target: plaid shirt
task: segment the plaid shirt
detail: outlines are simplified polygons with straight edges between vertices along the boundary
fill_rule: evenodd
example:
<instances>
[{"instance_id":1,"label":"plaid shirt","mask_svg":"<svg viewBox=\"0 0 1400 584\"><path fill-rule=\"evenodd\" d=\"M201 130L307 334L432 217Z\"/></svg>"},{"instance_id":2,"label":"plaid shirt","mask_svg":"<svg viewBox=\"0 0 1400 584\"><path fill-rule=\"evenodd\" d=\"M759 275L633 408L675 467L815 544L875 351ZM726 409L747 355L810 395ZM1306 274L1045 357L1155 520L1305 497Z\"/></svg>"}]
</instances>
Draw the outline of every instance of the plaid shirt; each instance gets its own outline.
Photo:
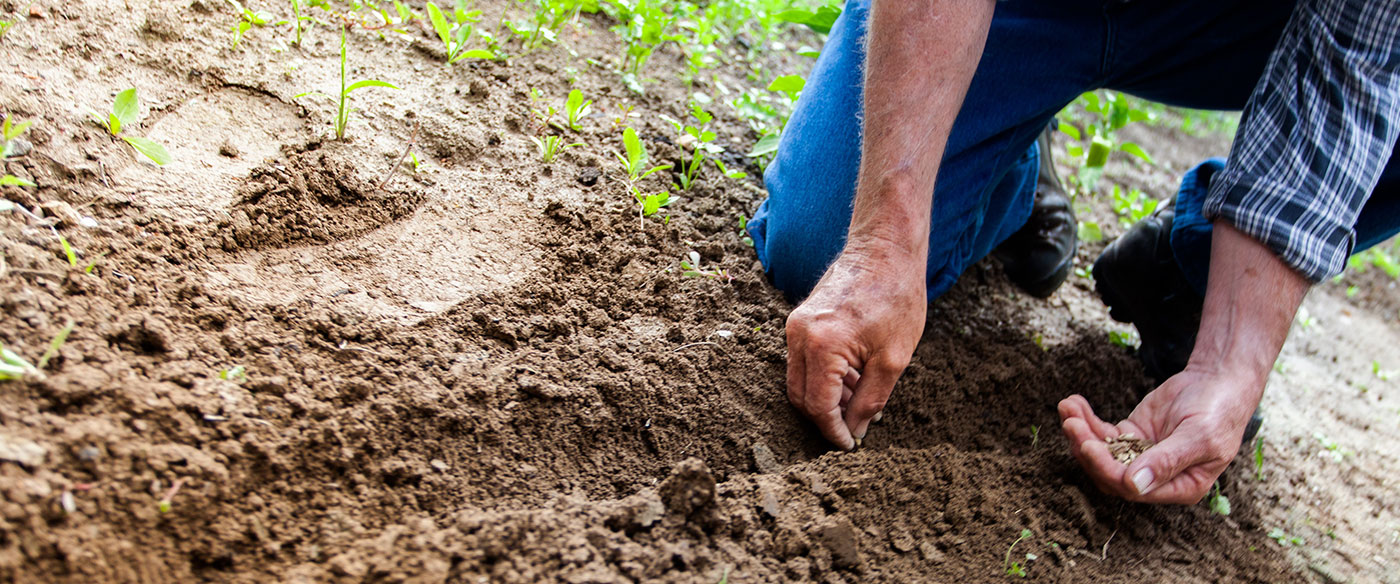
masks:
<instances>
[{"instance_id":1,"label":"plaid shirt","mask_svg":"<svg viewBox=\"0 0 1400 584\"><path fill-rule=\"evenodd\" d=\"M1202 214L1209 219L1221 218L1274 250L1285 262L1316 283L1342 271L1355 243L1354 224L1390 157L1400 131L1400 0L1300 0L1246 108L1225 169L1214 177Z\"/></svg>"}]
</instances>

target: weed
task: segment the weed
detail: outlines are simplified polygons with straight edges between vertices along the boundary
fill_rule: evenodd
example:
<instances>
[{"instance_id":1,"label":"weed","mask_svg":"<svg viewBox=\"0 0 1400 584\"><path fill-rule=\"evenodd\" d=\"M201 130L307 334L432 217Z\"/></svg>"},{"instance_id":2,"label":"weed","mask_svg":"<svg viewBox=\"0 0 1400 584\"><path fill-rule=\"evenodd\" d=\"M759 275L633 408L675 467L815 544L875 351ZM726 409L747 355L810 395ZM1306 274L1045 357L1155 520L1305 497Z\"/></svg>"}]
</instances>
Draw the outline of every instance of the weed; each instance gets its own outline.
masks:
<instances>
[{"instance_id":1,"label":"weed","mask_svg":"<svg viewBox=\"0 0 1400 584\"><path fill-rule=\"evenodd\" d=\"M1382 370L1378 361L1373 360L1371 366L1371 373L1377 378L1383 381L1387 381L1393 378L1396 372L1388 370Z\"/></svg>"},{"instance_id":2,"label":"weed","mask_svg":"<svg viewBox=\"0 0 1400 584\"><path fill-rule=\"evenodd\" d=\"M624 130L623 138L626 155L615 153L615 155L622 164L627 175L629 183L634 183L656 172L670 169L672 165L659 165L646 169L648 158L646 151L634 129L629 127Z\"/></svg>"},{"instance_id":3,"label":"weed","mask_svg":"<svg viewBox=\"0 0 1400 584\"><path fill-rule=\"evenodd\" d=\"M678 177L681 190L687 190L693 186L696 178L706 159L706 154L719 154L724 149L715 143L716 133L708 129L709 124L713 119L713 115L705 111L698 103L691 102L691 114L699 124L692 126L664 116L662 117L674 126L680 135L678 142L681 146L693 148L690 160L681 162L681 172ZM722 161L715 158L711 159L722 174L738 180L747 174L740 171L728 171Z\"/></svg>"},{"instance_id":4,"label":"weed","mask_svg":"<svg viewBox=\"0 0 1400 584\"><path fill-rule=\"evenodd\" d=\"M590 112L593 100L584 100L582 92L577 89L572 89L566 99L565 108L565 112L569 128L577 132L582 130L581 120Z\"/></svg>"},{"instance_id":5,"label":"weed","mask_svg":"<svg viewBox=\"0 0 1400 584\"><path fill-rule=\"evenodd\" d=\"M703 277L728 282L732 282L734 278L725 270L715 267L702 268L700 254L695 251L691 251L680 262L683 276L690 277Z\"/></svg>"},{"instance_id":6,"label":"weed","mask_svg":"<svg viewBox=\"0 0 1400 584\"><path fill-rule=\"evenodd\" d=\"M74 328L75 324L72 319L68 319L65 325L51 340L48 347L38 360L36 364L32 364L16 353L0 345L0 381L25 379L34 380L42 380L46 377L42 371L59 351Z\"/></svg>"},{"instance_id":7,"label":"weed","mask_svg":"<svg viewBox=\"0 0 1400 584\"><path fill-rule=\"evenodd\" d=\"M116 97L110 113L105 117L91 111L89 113L98 123L105 127L111 136L120 138L129 144L133 149L149 158L158 165L164 165L172 160L164 146L152 140L143 137L129 136L124 133L125 128L136 122L139 115L139 100L136 87L121 91Z\"/></svg>"},{"instance_id":8,"label":"weed","mask_svg":"<svg viewBox=\"0 0 1400 584\"><path fill-rule=\"evenodd\" d=\"M13 143L17 139L33 124L32 120L18 123L14 123L11 117L7 114L0 126L0 159L9 158L15 153L18 147Z\"/></svg>"},{"instance_id":9,"label":"weed","mask_svg":"<svg viewBox=\"0 0 1400 584\"><path fill-rule=\"evenodd\" d=\"M372 79L356 81L347 85L347 35L345 29L342 28L340 46L340 73L341 87L338 99L338 110L333 124L336 137L339 141L344 139L345 131L352 109L349 104L350 94L355 90L367 87L384 87L394 89L400 89L387 82ZM294 99L310 95L322 97L336 101L335 97L319 92L312 91L296 95Z\"/></svg>"},{"instance_id":10,"label":"weed","mask_svg":"<svg viewBox=\"0 0 1400 584\"><path fill-rule=\"evenodd\" d=\"M498 55L491 50L481 49L467 49L467 42L473 32L473 25L481 19L481 10L466 11L460 4L453 10L454 24L449 24L445 16L436 4L428 1L427 9L432 27L444 45L447 63L451 64L464 59L495 59Z\"/></svg>"},{"instance_id":11,"label":"weed","mask_svg":"<svg viewBox=\"0 0 1400 584\"><path fill-rule=\"evenodd\" d=\"M1211 493L1207 498L1207 504L1211 513L1226 516L1230 515L1231 511L1231 505L1229 499L1221 492L1218 480L1214 485Z\"/></svg>"},{"instance_id":12,"label":"weed","mask_svg":"<svg viewBox=\"0 0 1400 584\"><path fill-rule=\"evenodd\" d=\"M1007 548L1004 560L1004 567L1006 575L1014 575L1023 578L1027 576L1023 565L1019 562L1012 562L1010 559L1012 551L1019 542L1032 537L1033 533L1028 529L1022 529L1018 538ZM1026 560L1030 560L1034 559L1033 554L1027 554Z\"/></svg>"},{"instance_id":13,"label":"weed","mask_svg":"<svg viewBox=\"0 0 1400 584\"><path fill-rule=\"evenodd\" d=\"M222 370L219 373L219 378L225 380L237 383L247 379L246 368L242 365L236 365L228 369Z\"/></svg>"},{"instance_id":14,"label":"weed","mask_svg":"<svg viewBox=\"0 0 1400 584\"><path fill-rule=\"evenodd\" d=\"M1256 437L1254 441L1253 454L1253 459L1255 468L1256 480L1263 481L1262 467L1264 460L1264 444L1263 437Z\"/></svg>"},{"instance_id":15,"label":"weed","mask_svg":"<svg viewBox=\"0 0 1400 584\"><path fill-rule=\"evenodd\" d=\"M1280 545L1286 547L1291 546L1302 546L1305 542L1301 537L1289 535L1280 527L1275 527L1268 533L1268 537L1272 538Z\"/></svg>"},{"instance_id":16,"label":"weed","mask_svg":"<svg viewBox=\"0 0 1400 584\"><path fill-rule=\"evenodd\" d=\"M547 164L551 162L564 150L569 148L584 145L581 143L562 144L563 140L560 136L550 135L542 139L538 137L532 136L530 138L537 146L541 154L542 162Z\"/></svg>"},{"instance_id":17,"label":"weed","mask_svg":"<svg viewBox=\"0 0 1400 584\"><path fill-rule=\"evenodd\" d=\"M1343 447L1320 432L1315 432L1314 437L1319 443L1323 447L1324 451L1318 454L1332 458L1336 462L1341 462L1345 459L1356 454L1351 450Z\"/></svg>"},{"instance_id":18,"label":"weed","mask_svg":"<svg viewBox=\"0 0 1400 584\"><path fill-rule=\"evenodd\" d=\"M239 21L233 27L234 39L230 50L236 50L240 44L243 34L255 26L261 27L267 25L271 15L264 11L255 11L247 9L237 0L226 0L235 10L239 17ZM300 41L300 29L298 20L298 44ZM296 2L294 1L294 9L296 9ZM299 14L299 9L295 12Z\"/></svg>"},{"instance_id":19,"label":"weed","mask_svg":"<svg viewBox=\"0 0 1400 584\"><path fill-rule=\"evenodd\" d=\"M1126 332L1115 330L1111 330L1108 334L1110 343L1117 346L1129 349L1134 349L1138 348L1140 344L1140 340L1136 331L1130 331Z\"/></svg>"}]
</instances>

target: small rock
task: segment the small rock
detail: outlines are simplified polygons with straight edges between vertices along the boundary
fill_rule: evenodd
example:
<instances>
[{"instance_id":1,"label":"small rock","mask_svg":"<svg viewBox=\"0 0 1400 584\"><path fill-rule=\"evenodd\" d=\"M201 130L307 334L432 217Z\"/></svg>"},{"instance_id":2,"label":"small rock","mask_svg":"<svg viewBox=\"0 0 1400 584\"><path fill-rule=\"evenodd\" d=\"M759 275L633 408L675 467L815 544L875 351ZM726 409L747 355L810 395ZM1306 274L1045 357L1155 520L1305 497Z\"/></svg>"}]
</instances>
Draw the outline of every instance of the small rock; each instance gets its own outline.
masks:
<instances>
[{"instance_id":1,"label":"small rock","mask_svg":"<svg viewBox=\"0 0 1400 584\"><path fill-rule=\"evenodd\" d=\"M919 544L918 548L922 557L926 561L937 564L943 563L946 559L945 554L933 543L926 541Z\"/></svg>"},{"instance_id":2,"label":"small rock","mask_svg":"<svg viewBox=\"0 0 1400 584\"><path fill-rule=\"evenodd\" d=\"M29 5L29 18L43 20L47 15L43 8L38 4L37 3Z\"/></svg>"},{"instance_id":3,"label":"small rock","mask_svg":"<svg viewBox=\"0 0 1400 584\"><path fill-rule=\"evenodd\" d=\"M73 208L73 207L65 202L56 200L51 200L40 203L40 207L47 214L58 219L60 226L76 226L81 224L81 217Z\"/></svg>"},{"instance_id":4,"label":"small rock","mask_svg":"<svg viewBox=\"0 0 1400 584\"><path fill-rule=\"evenodd\" d=\"M101 455L101 451L95 447L90 445L80 448L76 453L76 455L79 460L86 462L95 462Z\"/></svg>"},{"instance_id":5,"label":"small rock","mask_svg":"<svg viewBox=\"0 0 1400 584\"><path fill-rule=\"evenodd\" d=\"M774 519L778 519L782 513L781 505L776 495L770 487L764 486L760 486L760 509L766 514Z\"/></svg>"},{"instance_id":6,"label":"small rock","mask_svg":"<svg viewBox=\"0 0 1400 584\"><path fill-rule=\"evenodd\" d=\"M429 461L429 465L440 472L445 472L449 470L449 465L445 462L439 459L433 459Z\"/></svg>"},{"instance_id":7,"label":"small rock","mask_svg":"<svg viewBox=\"0 0 1400 584\"><path fill-rule=\"evenodd\" d=\"M755 465L759 472L769 474L781 472L782 467L772 450L762 441L753 443L752 449Z\"/></svg>"},{"instance_id":8,"label":"small rock","mask_svg":"<svg viewBox=\"0 0 1400 584\"><path fill-rule=\"evenodd\" d=\"M598 168L592 167L582 168L576 177L577 182L584 186L594 186L598 181L601 176L601 172Z\"/></svg>"},{"instance_id":9,"label":"small rock","mask_svg":"<svg viewBox=\"0 0 1400 584\"><path fill-rule=\"evenodd\" d=\"M832 554L834 566L844 568L855 568L860 566L861 562L859 547L858 534L848 519L840 518L833 520L829 520L820 527L817 536Z\"/></svg>"},{"instance_id":10,"label":"small rock","mask_svg":"<svg viewBox=\"0 0 1400 584\"><path fill-rule=\"evenodd\" d=\"M42 465L46 457L47 452L45 448L34 441L19 437L0 435L0 460L12 461L30 468L34 468Z\"/></svg>"},{"instance_id":11,"label":"small rock","mask_svg":"<svg viewBox=\"0 0 1400 584\"><path fill-rule=\"evenodd\" d=\"M240 157L241 153L240 149L229 140L225 140L220 146L218 151L220 155L230 158L236 159Z\"/></svg>"},{"instance_id":12,"label":"small rock","mask_svg":"<svg viewBox=\"0 0 1400 584\"><path fill-rule=\"evenodd\" d=\"M5 157L11 158L24 156L32 151L32 145L28 140L18 137L9 141L5 148Z\"/></svg>"},{"instance_id":13,"label":"small rock","mask_svg":"<svg viewBox=\"0 0 1400 584\"><path fill-rule=\"evenodd\" d=\"M659 485L658 492L667 509L672 512L689 515L713 504L716 493L716 482L711 472L702 460L693 457L685 460L676 465L669 476Z\"/></svg>"}]
</instances>

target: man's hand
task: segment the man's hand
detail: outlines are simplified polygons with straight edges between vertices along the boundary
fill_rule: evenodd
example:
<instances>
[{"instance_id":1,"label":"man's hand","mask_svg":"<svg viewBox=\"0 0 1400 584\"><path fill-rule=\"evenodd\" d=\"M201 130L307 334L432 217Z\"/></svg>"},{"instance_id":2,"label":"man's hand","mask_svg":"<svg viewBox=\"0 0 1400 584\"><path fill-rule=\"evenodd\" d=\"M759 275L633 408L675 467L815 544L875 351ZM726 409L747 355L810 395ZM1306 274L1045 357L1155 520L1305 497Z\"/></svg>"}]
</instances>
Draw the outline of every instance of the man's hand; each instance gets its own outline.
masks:
<instances>
[{"instance_id":1,"label":"man's hand","mask_svg":"<svg viewBox=\"0 0 1400 584\"><path fill-rule=\"evenodd\" d=\"M1196 343L1186 368L1146 396L1126 421L1111 426L1097 417L1085 398L1075 394L1058 404L1063 428L1075 457L1102 491L1131 500L1156 503L1193 504L1202 498L1237 452L1248 419L1262 397L1264 386L1309 284L1305 278L1289 267L1267 247L1219 219L1214 224L1209 282ZM1109 455L1105 439L1128 433L1157 443L1125 467Z\"/></svg>"},{"instance_id":2,"label":"man's hand","mask_svg":"<svg viewBox=\"0 0 1400 584\"><path fill-rule=\"evenodd\" d=\"M1250 387L1252 381L1197 372L1188 368L1148 394L1126 420L1114 426L1098 418L1085 398L1076 394L1059 403L1063 431L1070 440L1072 453L1101 491L1130 500L1153 503L1194 504L1207 495L1213 483L1234 457L1262 387ZM1106 439L1128 434L1157 443L1127 465L1118 462L1109 452Z\"/></svg>"},{"instance_id":3,"label":"man's hand","mask_svg":"<svg viewBox=\"0 0 1400 584\"><path fill-rule=\"evenodd\" d=\"M871 419L883 409L896 381L911 358L923 330L927 308L924 258L901 256L891 257L879 250L867 250L853 243L837 258L807 300L791 313L787 321L788 361L787 385L789 402L817 424L824 436L838 447L849 450L865 435Z\"/></svg>"}]
</instances>

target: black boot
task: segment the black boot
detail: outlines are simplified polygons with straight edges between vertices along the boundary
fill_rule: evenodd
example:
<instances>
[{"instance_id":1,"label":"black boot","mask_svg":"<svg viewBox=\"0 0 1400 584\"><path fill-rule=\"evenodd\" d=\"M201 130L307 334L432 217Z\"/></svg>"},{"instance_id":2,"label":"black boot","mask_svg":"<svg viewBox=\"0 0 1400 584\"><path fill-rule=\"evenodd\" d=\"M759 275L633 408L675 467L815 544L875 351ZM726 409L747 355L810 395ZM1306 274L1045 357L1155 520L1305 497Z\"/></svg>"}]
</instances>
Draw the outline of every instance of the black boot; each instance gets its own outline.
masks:
<instances>
[{"instance_id":1,"label":"black boot","mask_svg":"<svg viewBox=\"0 0 1400 584\"><path fill-rule=\"evenodd\" d=\"M1114 320L1135 324L1141 338L1140 357L1148 374L1159 384L1184 369L1193 349L1202 314L1203 299L1187 281L1171 250L1170 235L1174 218L1174 200L1163 203L1152 215L1138 223L1106 248L1093 267L1096 288ZM1261 413L1256 409L1244 433L1244 442L1252 440L1262 422Z\"/></svg>"},{"instance_id":2,"label":"black boot","mask_svg":"<svg viewBox=\"0 0 1400 584\"><path fill-rule=\"evenodd\" d=\"M1033 210L1025 225L999 246L992 254L1002 263L1004 272L1011 281L1030 295L1040 298L1047 298L1063 283L1071 272L1078 243L1077 234L1078 225L1071 204L1053 168L1048 131L1040 137L1040 169Z\"/></svg>"}]
</instances>

